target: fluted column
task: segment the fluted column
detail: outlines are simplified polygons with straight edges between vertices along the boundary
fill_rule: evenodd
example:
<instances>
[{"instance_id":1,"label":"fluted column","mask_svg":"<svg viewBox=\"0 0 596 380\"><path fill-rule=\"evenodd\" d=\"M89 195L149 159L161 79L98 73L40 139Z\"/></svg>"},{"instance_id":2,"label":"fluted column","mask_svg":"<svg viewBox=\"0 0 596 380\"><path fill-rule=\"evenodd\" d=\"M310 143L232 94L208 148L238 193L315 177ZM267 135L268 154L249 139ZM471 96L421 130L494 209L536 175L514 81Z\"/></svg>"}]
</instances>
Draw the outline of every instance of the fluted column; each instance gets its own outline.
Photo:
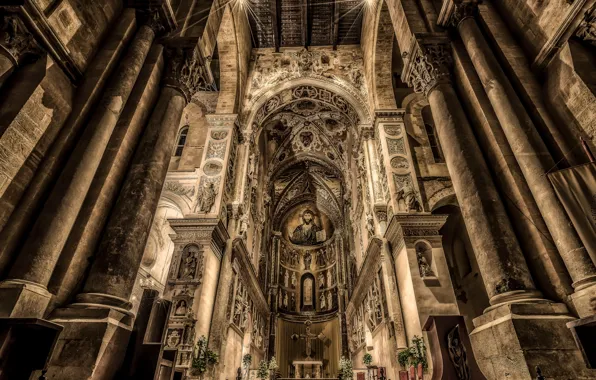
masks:
<instances>
[{"instance_id":1,"label":"fluted column","mask_svg":"<svg viewBox=\"0 0 596 380\"><path fill-rule=\"evenodd\" d=\"M115 75L110 81L84 133L51 194L8 275L9 280L3 282L0 288L0 292L5 291L19 294L11 305L6 305L7 309L0 311L1 316L42 317L50 297L46 289L54 268L78 215L111 136L144 63L155 36L155 31L148 25L143 25L139 29L118 68Z\"/></svg>"},{"instance_id":2,"label":"fluted column","mask_svg":"<svg viewBox=\"0 0 596 380\"><path fill-rule=\"evenodd\" d=\"M466 49L477 72L491 104L533 196L573 281L572 286L577 290L596 285L596 267L575 231L545 174L556 165L516 93L496 59L475 20L476 7L475 3L462 3L457 5L451 21L456 25Z\"/></svg>"},{"instance_id":3,"label":"fluted column","mask_svg":"<svg viewBox=\"0 0 596 380\"><path fill-rule=\"evenodd\" d=\"M407 56L406 67L403 74L407 82L416 92L425 94L428 99L453 185L478 263L486 289L492 305L520 300L537 299L541 295L536 289L518 242L490 175L489 171L455 91L450 81L451 50L445 40L437 39L422 41L415 40Z\"/></svg>"},{"instance_id":4,"label":"fluted column","mask_svg":"<svg viewBox=\"0 0 596 380\"><path fill-rule=\"evenodd\" d=\"M83 288L83 293L77 296L77 304L100 304L127 311L132 307L129 300L151 226L152 221L160 196L184 108L203 82L202 69L197 49L168 49L168 63L166 71L165 84L137 149L124 184L104 232L88 277Z\"/></svg>"},{"instance_id":5,"label":"fluted column","mask_svg":"<svg viewBox=\"0 0 596 380\"><path fill-rule=\"evenodd\" d=\"M43 51L23 22L20 15L16 13L6 13L0 17L0 88L14 71L19 66L35 60L43 53Z\"/></svg>"}]
</instances>

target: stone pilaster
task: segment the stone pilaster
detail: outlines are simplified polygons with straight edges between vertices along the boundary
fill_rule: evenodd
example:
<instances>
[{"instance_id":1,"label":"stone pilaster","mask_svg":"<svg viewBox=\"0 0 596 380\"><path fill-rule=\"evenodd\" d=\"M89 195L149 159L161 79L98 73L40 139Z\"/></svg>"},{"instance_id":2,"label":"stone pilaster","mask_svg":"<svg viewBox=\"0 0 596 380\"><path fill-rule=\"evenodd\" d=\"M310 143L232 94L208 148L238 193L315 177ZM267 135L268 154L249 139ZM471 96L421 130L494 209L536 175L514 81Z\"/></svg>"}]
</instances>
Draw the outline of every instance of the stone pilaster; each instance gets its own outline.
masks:
<instances>
[{"instance_id":1,"label":"stone pilaster","mask_svg":"<svg viewBox=\"0 0 596 380\"><path fill-rule=\"evenodd\" d=\"M420 335L426 319L429 315L457 315L459 312L442 243L442 238L439 231L447 219L444 215L421 214L411 215L395 215L390 223L386 236L391 248L388 259L392 260L395 268L397 287L400 291L401 303L409 306L403 309L404 328L409 342L414 335Z\"/></svg>"},{"instance_id":2,"label":"stone pilaster","mask_svg":"<svg viewBox=\"0 0 596 380\"><path fill-rule=\"evenodd\" d=\"M537 130L523 106L515 91L490 48L474 18L475 10L474 4L466 3L455 6L452 24L456 25L464 44L502 128L513 153L559 252L573 281L572 286L581 293L572 297L577 309L583 313L591 308L584 306L590 299L584 296L582 290L590 288L591 293L596 292L596 268L583 244L579 238L545 174L556 165Z\"/></svg>"},{"instance_id":3,"label":"stone pilaster","mask_svg":"<svg viewBox=\"0 0 596 380\"><path fill-rule=\"evenodd\" d=\"M155 35L154 31L146 26L141 26L117 69L116 74L111 80L84 133L44 207L10 272L7 280L0 285L1 292L10 293L13 300L0 315L14 317L42 317L49 300L50 295L46 288L58 259L87 194L116 124L122 112L148 54Z\"/></svg>"},{"instance_id":4,"label":"stone pilaster","mask_svg":"<svg viewBox=\"0 0 596 380\"><path fill-rule=\"evenodd\" d=\"M379 158L388 178L389 200L387 210L387 222L395 214L421 212L423 209L419 186L414 169L410 148L404 122L404 110L394 109L396 110L376 110L375 115L375 126L378 136L381 154Z\"/></svg>"},{"instance_id":5,"label":"stone pilaster","mask_svg":"<svg viewBox=\"0 0 596 380\"><path fill-rule=\"evenodd\" d=\"M169 219L170 225L175 232L171 237L175 245L174 252L170 266L165 296L172 300L172 308L170 312L164 343L164 350L178 350L178 360L174 365L180 369L190 369L195 346L199 338L203 337L208 338L211 326L212 318L216 305L216 293L218 285L222 257L229 237L222 223L215 219Z\"/></svg>"},{"instance_id":6,"label":"stone pilaster","mask_svg":"<svg viewBox=\"0 0 596 380\"><path fill-rule=\"evenodd\" d=\"M438 37L429 38L422 40L414 39L410 52L406 56L406 63L402 76L409 85L417 92L423 93L427 96L433 117L436 122L437 131L454 188L490 300L493 305L517 300L540 299L540 294L536 289L510 221L490 176L486 175L489 171L450 79L451 48L445 39Z\"/></svg>"},{"instance_id":7,"label":"stone pilaster","mask_svg":"<svg viewBox=\"0 0 596 380\"><path fill-rule=\"evenodd\" d=\"M233 198L236 170L235 166L238 138L236 131L237 114L214 114L206 116L209 124L205 146L201 163L198 195L198 200L193 213L214 217L218 217L227 225L227 205Z\"/></svg>"},{"instance_id":8,"label":"stone pilaster","mask_svg":"<svg viewBox=\"0 0 596 380\"><path fill-rule=\"evenodd\" d=\"M45 52L36 41L34 37L29 31L22 18L18 13L2 13L0 16L0 86L1 88L5 81L15 69L17 66L37 60Z\"/></svg>"}]
</instances>

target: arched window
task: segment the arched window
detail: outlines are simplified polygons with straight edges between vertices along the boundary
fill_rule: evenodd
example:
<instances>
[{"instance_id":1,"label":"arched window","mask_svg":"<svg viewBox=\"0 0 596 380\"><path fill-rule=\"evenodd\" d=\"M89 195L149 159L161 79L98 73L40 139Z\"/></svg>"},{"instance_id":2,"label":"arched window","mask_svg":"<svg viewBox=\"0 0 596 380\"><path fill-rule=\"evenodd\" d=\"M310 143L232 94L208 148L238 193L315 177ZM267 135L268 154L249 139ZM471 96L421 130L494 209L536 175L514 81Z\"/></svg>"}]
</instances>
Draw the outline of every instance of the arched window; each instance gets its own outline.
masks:
<instances>
[{"instance_id":1,"label":"arched window","mask_svg":"<svg viewBox=\"0 0 596 380\"><path fill-rule=\"evenodd\" d=\"M180 157L182 154L185 145L189 127L185 126L180 130L176 147L174 155L176 157Z\"/></svg>"},{"instance_id":2,"label":"arched window","mask_svg":"<svg viewBox=\"0 0 596 380\"><path fill-rule=\"evenodd\" d=\"M438 142L436 135L434 126L425 123L425 127L429 142L435 162L444 162L444 160L441 149Z\"/></svg>"}]
</instances>

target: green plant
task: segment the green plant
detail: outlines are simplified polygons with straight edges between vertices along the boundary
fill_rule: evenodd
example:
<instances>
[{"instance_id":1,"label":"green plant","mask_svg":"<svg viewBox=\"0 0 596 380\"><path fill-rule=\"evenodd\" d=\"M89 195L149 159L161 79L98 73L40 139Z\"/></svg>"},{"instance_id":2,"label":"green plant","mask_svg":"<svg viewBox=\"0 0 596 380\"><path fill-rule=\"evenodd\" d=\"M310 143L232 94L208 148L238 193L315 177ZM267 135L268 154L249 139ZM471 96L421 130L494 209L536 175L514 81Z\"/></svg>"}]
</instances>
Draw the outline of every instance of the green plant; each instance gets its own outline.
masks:
<instances>
[{"instance_id":1,"label":"green plant","mask_svg":"<svg viewBox=\"0 0 596 380\"><path fill-rule=\"evenodd\" d=\"M251 365L252 361L252 356L249 354L245 354L243 357L242 361L243 365L244 368L248 368Z\"/></svg>"},{"instance_id":2,"label":"green plant","mask_svg":"<svg viewBox=\"0 0 596 380\"><path fill-rule=\"evenodd\" d=\"M426 349L425 344L423 338L416 336L414 336L412 340L413 349L414 367L421 363L425 372L428 368L428 363L426 353Z\"/></svg>"},{"instance_id":3,"label":"green plant","mask_svg":"<svg viewBox=\"0 0 596 380\"><path fill-rule=\"evenodd\" d=\"M257 370L257 378L262 379L266 379L269 375L269 365L266 360L261 360L259 364L259 366Z\"/></svg>"},{"instance_id":4,"label":"green plant","mask_svg":"<svg viewBox=\"0 0 596 380\"><path fill-rule=\"evenodd\" d=\"M273 356L270 361L269 364L269 370L274 371L275 371L279 368L277 363L276 360L275 356Z\"/></svg>"},{"instance_id":5,"label":"green plant","mask_svg":"<svg viewBox=\"0 0 596 380\"><path fill-rule=\"evenodd\" d=\"M352 363L350 359L346 359L343 355L340 359L339 364L339 373L342 380L349 380L353 379L353 368Z\"/></svg>"},{"instance_id":6,"label":"green plant","mask_svg":"<svg viewBox=\"0 0 596 380\"><path fill-rule=\"evenodd\" d=\"M369 353L365 353L363 356L363 364L368 367L372 362L373 359L371 354Z\"/></svg>"},{"instance_id":7,"label":"green plant","mask_svg":"<svg viewBox=\"0 0 596 380\"><path fill-rule=\"evenodd\" d=\"M218 362L218 354L207 347L207 339L205 336L201 336L198 341L195 348L195 354L193 358L192 365L193 372L203 375L207 371L208 367L213 365Z\"/></svg>"},{"instance_id":8,"label":"green plant","mask_svg":"<svg viewBox=\"0 0 596 380\"><path fill-rule=\"evenodd\" d=\"M398 354L398 361L401 366L406 369L407 368L412 354L410 348L406 348Z\"/></svg>"}]
</instances>

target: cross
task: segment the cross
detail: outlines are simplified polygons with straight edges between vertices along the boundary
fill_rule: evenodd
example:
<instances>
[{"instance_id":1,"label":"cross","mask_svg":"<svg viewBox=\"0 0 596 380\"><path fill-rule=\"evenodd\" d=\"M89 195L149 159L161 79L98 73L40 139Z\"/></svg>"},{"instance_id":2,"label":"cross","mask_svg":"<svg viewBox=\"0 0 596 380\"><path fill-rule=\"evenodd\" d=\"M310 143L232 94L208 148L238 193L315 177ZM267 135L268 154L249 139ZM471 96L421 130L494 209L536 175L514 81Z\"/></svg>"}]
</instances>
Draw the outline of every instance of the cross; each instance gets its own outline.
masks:
<instances>
[{"instance_id":1,"label":"cross","mask_svg":"<svg viewBox=\"0 0 596 380\"><path fill-rule=\"evenodd\" d=\"M316 334L310 332L310 327L312 323L310 319L305 321L306 329L306 334L293 334L291 337L292 340L304 339L306 344L306 355L308 359L312 359L312 340L317 339L324 340L326 336L322 333Z\"/></svg>"}]
</instances>

